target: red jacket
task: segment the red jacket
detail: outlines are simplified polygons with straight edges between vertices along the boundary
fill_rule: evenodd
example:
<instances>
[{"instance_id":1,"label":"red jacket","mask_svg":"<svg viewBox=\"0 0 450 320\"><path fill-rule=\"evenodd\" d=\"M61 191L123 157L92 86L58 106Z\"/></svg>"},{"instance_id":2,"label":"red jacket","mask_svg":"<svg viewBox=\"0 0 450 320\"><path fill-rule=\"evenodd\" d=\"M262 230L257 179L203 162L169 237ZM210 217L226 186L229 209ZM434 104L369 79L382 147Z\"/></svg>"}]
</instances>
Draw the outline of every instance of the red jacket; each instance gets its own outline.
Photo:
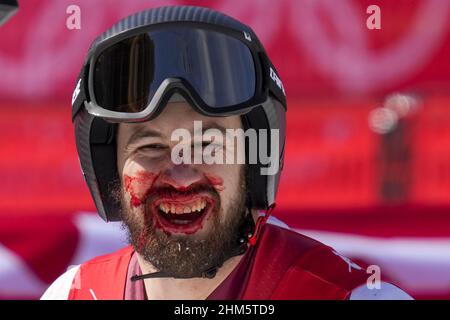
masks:
<instances>
[{"instance_id":1,"label":"red jacket","mask_svg":"<svg viewBox=\"0 0 450 320\"><path fill-rule=\"evenodd\" d=\"M232 274L239 273L239 286L234 294L237 299L347 299L353 290L366 282L368 275L364 269L337 254L333 249L318 242L293 231L270 224L266 224L261 231L257 244L249 249L238 266ZM114 253L96 258L81 265L74 279L69 295L69 299L93 299L92 290L100 299L124 299L127 271L133 251L133 247L127 247Z\"/></svg>"}]
</instances>

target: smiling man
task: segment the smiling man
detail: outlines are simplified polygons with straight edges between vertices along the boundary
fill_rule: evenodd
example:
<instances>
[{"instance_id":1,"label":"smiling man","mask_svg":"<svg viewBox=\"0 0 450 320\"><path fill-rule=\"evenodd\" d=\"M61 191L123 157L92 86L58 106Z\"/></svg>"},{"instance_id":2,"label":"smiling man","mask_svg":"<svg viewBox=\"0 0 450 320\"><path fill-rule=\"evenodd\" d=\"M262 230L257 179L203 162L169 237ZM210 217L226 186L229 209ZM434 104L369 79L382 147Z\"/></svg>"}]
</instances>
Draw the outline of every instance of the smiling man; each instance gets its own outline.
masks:
<instances>
[{"instance_id":1,"label":"smiling man","mask_svg":"<svg viewBox=\"0 0 450 320\"><path fill-rule=\"evenodd\" d=\"M321 243L292 231L285 225L270 218L282 169L285 140L286 98L282 82L259 40L249 27L225 15L205 8L177 6L158 8L138 13L121 21L98 38L91 47L74 91L72 115L81 167L100 216L107 221L123 221L129 235L130 245L120 251L93 259L67 271L44 294L43 299L336 299L410 298L393 284L381 283L381 289L370 290L366 284L368 275L365 270Z\"/></svg>"},{"instance_id":2,"label":"smiling man","mask_svg":"<svg viewBox=\"0 0 450 320\"><path fill-rule=\"evenodd\" d=\"M246 221L245 192L245 166L237 164L200 164L196 165L174 164L172 160L174 147L178 142L171 139L174 131L181 128L201 137L202 133L194 133L194 121L202 121L204 128L241 128L241 118L236 116L211 118L197 113L186 101L168 102L163 112L155 119L149 122L120 124L117 135L118 167L122 179L115 189L122 208L122 218L128 228L131 242L138 253L137 259L143 272L147 274L161 270L166 275L173 275L180 278L199 278L194 281L155 278L146 280L146 293L148 298L192 298L205 299L235 267L241 258L237 250L239 229ZM207 277L202 279L202 273L221 265L226 261L224 266L218 269L213 282ZM179 290L179 286L170 286L162 290L150 290L166 283L183 283L184 290ZM195 144L210 144L205 140L193 141L189 148L195 149ZM217 147L226 150L226 145Z\"/></svg>"}]
</instances>

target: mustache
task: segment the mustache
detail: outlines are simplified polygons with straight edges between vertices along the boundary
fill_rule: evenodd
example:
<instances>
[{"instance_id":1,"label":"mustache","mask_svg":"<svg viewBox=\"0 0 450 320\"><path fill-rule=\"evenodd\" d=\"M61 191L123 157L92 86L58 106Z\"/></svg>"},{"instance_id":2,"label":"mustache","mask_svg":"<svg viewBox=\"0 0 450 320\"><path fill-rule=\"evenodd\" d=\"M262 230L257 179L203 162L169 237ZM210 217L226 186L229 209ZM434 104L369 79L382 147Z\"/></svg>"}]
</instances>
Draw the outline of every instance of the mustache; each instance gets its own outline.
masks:
<instances>
[{"instance_id":1,"label":"mustache","mask_svg":"<svg viewBox=\"0 0 450 320\"><path fill-rule=\"evenodd\" d=\"M164 198L175 199L181 197L187 197L192 196L203 193L208 194L217 202L220 198L218 193L213 186L206 183L199 182L191 185L182 189L176 188L170 185L156 186L151 189L148 193L145 202L148 203L158 198Z\"/></svg>"},{"instance_id":2,"label":"mustache","mask_svg":"<svg viewBox=\"0 0 450 320\"><path fill-rule=\"evenodd\" d=\"M145 192L142 202L148 204L159 198L171 198L175 199L181 197L187 197L199 194L206 194L215 200L217 210L220 207L221 199L217 190L210 184L206 181L203 180L192 184L187 187L177 188L166 183L153 185L150 189ZM114 201L114 205L120 210L122 217L125 210L128 206L124 201L125 197L125 192L124 187L120 179L116 179L108 185L109 196L111 200Z\"/></svg>"}]
</instances>

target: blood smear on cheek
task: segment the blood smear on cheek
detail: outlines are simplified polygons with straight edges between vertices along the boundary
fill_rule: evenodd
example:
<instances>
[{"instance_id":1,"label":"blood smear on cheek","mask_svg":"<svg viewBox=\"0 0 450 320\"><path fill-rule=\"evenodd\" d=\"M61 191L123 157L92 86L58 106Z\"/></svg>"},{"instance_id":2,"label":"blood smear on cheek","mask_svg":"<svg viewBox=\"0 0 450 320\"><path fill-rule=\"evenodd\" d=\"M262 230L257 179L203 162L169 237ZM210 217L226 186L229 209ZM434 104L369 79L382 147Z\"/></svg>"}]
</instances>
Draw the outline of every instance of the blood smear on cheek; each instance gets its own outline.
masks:
<instances>
[{"instance_id":1,"label":"blood smear on cheek","mask_svg":"<svg viewBox=\"0 0 450 320\"><path fill-rule=\"evenodd\" d=\"M139 171L133 176L124 175L124 186L126 191L130 196L130 205L133 207L137 207L143 204L146 196L151 189L155 180L157 179L157 175L146 171Z\"/></svg>"}]
</instances>

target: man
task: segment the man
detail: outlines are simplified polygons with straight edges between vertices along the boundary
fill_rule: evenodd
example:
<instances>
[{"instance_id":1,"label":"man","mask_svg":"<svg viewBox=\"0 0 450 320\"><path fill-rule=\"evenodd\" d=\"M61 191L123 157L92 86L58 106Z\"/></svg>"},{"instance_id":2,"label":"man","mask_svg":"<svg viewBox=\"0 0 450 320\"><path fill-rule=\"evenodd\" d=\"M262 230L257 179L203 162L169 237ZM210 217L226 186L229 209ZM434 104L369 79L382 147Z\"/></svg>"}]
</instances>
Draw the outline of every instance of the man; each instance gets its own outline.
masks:
<instances>
[{"instance_id":1,"label":"man","mask_svg":"<svg viewBox=\"0 0 450 320\"><path fill-rule=\"evenodd\" d=\"M284 88L279 76L254 32L247 26L225 15L205 8L177 6L158 8L138 13L121 21L103 34L93 44L83 67L73 97L73 117L78 152L84 176L101 217L108 221L122 220L127 228L131 245L117 252L91 260L66 272L44 294L43 299L320 299L410 298L407 294L390 284L381 283L382 290L369 290L366 285L367 275L364 269L339 255L329 247L274 223L269 216L275 204L275 197L283 162L286 102Z\"/></svg>"}]
</instances>

